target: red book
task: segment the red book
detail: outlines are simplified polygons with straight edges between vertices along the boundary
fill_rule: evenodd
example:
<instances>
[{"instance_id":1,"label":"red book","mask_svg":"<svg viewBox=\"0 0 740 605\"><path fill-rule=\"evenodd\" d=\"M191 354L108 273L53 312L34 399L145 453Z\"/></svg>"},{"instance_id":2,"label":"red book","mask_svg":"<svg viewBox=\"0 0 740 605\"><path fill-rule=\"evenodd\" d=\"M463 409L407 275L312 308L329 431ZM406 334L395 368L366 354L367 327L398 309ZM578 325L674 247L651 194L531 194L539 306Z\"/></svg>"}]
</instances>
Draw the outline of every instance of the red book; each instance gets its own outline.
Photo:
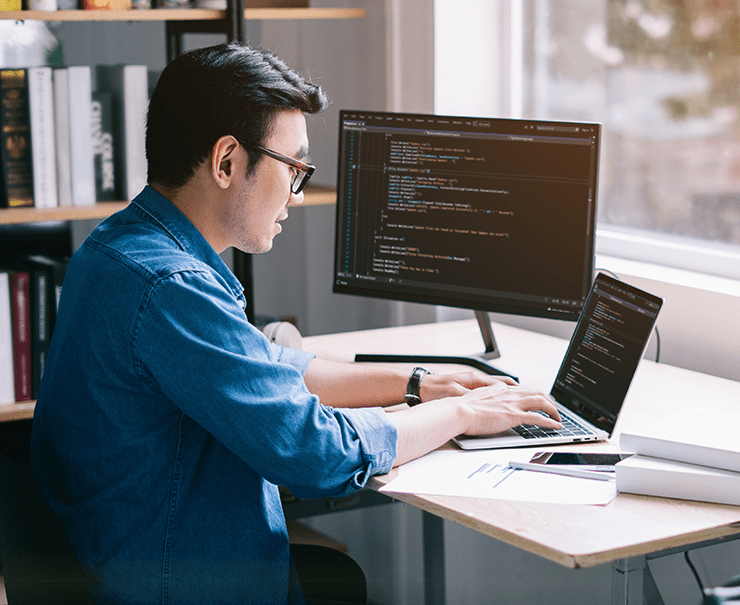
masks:
<instances>
[{"instance_id":1,"label":"red book","mask_svg":"<svg viewBox=\"0 0 740 605\"><path fill-rule=\"evenodd\" d=\"M11 298L13 329L13 340L15 371L15 385L16 401L23 401L30 400L32 396L31 365L30 287L30 273L22 271L11 272Z\"/></svg>"}]
</instances>

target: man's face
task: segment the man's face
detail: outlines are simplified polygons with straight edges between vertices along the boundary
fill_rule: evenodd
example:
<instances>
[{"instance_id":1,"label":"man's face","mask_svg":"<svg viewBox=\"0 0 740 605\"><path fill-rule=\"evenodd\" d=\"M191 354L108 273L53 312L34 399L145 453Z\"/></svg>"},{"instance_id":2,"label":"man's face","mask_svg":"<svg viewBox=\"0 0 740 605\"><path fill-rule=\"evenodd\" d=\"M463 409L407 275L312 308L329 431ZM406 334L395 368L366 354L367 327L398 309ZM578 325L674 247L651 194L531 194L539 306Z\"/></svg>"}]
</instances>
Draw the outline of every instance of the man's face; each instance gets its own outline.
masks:
<instances>
[{"instance_id":1,"label":"man's face","mask_svg":"<svg viewBox=\"0 0 740 605\"><path fill-rule=\"evenodd\" d=\"M296 172L288 165L265 155L257 164L255 170L247 177L243 174L236 175L234 194L228 206L225 227L231 235L231 245L245 252L259 254L269 251L272 247L274 237L281 232L282 228L279 222L288 218L288 207L303 202L303 193L293 194L290 189ZM270 131L263 144L267 148L299 160L304 159L308 153L308 141L305 117L300 110L279 111L274 118ZM240 147L239 152L246 157L246 151Z\"/></svg>"}]
</instances>

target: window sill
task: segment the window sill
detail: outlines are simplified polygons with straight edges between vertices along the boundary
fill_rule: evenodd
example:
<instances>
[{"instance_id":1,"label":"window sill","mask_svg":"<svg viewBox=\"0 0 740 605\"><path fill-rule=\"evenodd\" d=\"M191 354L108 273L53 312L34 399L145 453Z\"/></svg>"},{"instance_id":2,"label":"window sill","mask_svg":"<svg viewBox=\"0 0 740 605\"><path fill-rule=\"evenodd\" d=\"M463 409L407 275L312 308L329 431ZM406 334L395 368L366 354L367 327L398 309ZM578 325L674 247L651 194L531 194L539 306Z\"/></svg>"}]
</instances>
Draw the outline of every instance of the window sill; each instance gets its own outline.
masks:
<instances>
[{"instance_id":1,"label":"window sill","mask_svg":"<svg viewBox=\"0 0 740 605\"><path fill-rule=\"evenodd\" d=\"M644 232L614 230L600 227L597 231L596 246L597 266L619 273L613 266L618 261L622 271L637 276L694 288L705 289L740 297L740 249L736 246L698 241Z\"/></svg>"},{"instance_id":2,"label":"window sill","mask_svg":"<svg viewBox=\"0 0 740 605\"><path fill-rule=\"evenodd\" d=\"M674 285L732 296L740 297L740 280L717 276L701 272L675 268L642 261L637 261L610 255L596 254L596 270L612 271L618 276L631 276L649 280L668 283Z\"/></svg>"}]
</instances>

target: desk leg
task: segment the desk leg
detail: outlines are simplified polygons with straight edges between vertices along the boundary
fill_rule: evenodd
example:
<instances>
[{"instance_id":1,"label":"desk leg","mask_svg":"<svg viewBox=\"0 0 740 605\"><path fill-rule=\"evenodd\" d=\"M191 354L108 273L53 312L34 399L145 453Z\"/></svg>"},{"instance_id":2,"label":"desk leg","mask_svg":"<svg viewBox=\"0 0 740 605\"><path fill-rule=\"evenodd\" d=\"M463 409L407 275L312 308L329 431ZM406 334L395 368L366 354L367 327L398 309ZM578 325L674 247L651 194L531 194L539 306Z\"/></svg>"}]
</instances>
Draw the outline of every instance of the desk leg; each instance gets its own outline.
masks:
<instances>
[{"instance_id":1,"label":"desk leg","mask_svg":"<svg viewBox=\"0 0 740 605\"><path fill-rule=\"evenodd\" d=\"M440 517L424 511L423 518L424 568L425 590L425 605L444 605L446 599L444 548L444 520Z\"/></svg>"},{"instance_id":2,"label":"desk leg","mask_svg":"<svg viewBox=\"0 0 740 605\"><path fill-rule=\"evenodd\" d=\"M613 563L612 568L612 605L665 605L648 566L646 557L641 556L620 560Z\"/></svg>"}]
</instances>

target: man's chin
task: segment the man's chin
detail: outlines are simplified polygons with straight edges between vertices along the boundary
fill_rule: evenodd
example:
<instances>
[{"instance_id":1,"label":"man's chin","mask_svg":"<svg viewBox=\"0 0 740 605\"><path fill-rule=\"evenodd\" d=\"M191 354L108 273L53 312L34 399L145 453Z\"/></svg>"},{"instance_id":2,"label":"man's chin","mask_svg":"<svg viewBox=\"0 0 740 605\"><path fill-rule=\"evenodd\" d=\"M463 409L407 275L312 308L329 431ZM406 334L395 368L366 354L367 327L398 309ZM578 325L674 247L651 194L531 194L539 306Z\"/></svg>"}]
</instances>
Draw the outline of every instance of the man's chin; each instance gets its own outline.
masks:
<instances>
[{"instance_id":1,"label":"man's chin","mask_svg":"<svg viewBox=\"0 0 740 605\"><path fill-rule=\"evenodd\" d=\"M268 252L272 249L273 245L273 239L268 242L264 242L258 246L254 245L237 245L233 246L234 249L242 252L246 254L254 255L258 255L263 254Z\"/></svg>"}]
</instances>

